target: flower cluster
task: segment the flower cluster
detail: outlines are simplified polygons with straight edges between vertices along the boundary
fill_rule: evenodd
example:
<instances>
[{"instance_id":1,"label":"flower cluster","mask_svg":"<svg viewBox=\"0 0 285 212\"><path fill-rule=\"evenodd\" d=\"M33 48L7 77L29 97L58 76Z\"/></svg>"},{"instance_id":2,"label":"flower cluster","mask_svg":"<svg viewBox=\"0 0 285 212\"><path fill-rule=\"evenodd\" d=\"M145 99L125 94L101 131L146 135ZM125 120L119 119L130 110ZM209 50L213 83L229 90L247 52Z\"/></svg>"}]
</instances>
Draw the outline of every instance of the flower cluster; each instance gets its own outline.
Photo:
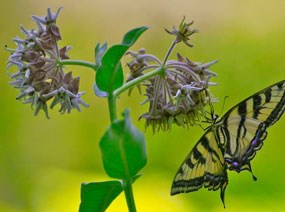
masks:
<instances>
[{"instance_id":1,"label":"flower cluster","mask_svg":"<svg viewBox=\"0 0 285 212\"><path fill-rule=\"evenodd\" d=\"M17 99L25 103L30 103L32 108L35 109L35 116L42 110L45 112L47 118L49 118L48 113L48 107L47 102L51 100L50 108L52 109L55 105L60 104L61 108L59 110L62 114L66 112L70 113L73 108L80 110L80 105L87 107L89 106L80 99L84 92L79 92L79 77L73 78L71 73L64 73L63 67L59 63L60 60L69 58L66 52L71 48L66 46L59 49L58 42L62 38L56 22L60 9L56 13L52 13L49 8L45 17L31 16L37 25L37 30L32 29L28 30L21 26L21 30L26 35L25 39L16 38L12 40L17 44L16 50L12 50L8 63L8 68L16 65L18 72L10 75L10 77L13 81L9 83L15 88L19 89L20 93Z\"/></svg>"},{"instance_id":2,"label":"flower cluster","mask_svg":"<svg viewBox=\"0 0 285 212\"><path fill-rule=\"evenodd\" d=\"M143 84L146 88L146 92L145 94L147 98L145 102L149 102L149 108L148 112L141 115L140 118L146 119L146 127L152 126L153 132L160 130L160 129L164 131L171 129L173 123L184 127L191 126L200 122L208 119L208 113L204 107L218 100L214 99L209 91L209 86L216 85L216 83L210 82L211 76L217 76L217 74L209 70L209 67L218 61L214 61L204 64L193 62L177 53L177 60L167 60L162 62L153 55L147 54L143 48L137 52L129 52L128 54L132 56L132 60L128 64L130 71L129 81L141 76L147 71L157 69L161 70L160 74L153 77L144 82ZM171 34L176 36L174 44L182 42L191 47L192 45L188 43L189 36L198 31L188 28L193 23L186 24L182 21L179 30L174 29L170 34Z\"/></svg>"}]
</instances>

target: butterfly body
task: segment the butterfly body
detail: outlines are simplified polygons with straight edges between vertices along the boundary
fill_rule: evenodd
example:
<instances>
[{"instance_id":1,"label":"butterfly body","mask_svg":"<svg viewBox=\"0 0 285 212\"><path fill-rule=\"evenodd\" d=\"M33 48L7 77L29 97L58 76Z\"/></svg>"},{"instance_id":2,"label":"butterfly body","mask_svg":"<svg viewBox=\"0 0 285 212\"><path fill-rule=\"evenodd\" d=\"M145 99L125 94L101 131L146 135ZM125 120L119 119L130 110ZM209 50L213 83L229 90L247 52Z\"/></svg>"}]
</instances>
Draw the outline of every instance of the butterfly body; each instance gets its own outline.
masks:
<instances>
[{"instance_id":1,"label":"butterfly body","mask_svg":"<svg viewBox=\"0 0 285 212\"><path fill-rule=\"evenodd\" d=\"M186 193L200 189L202 187L208 188L208 190L221 190L221 199L224 205L224 199L225 191L228 181L227 170L232 170L238 172L245 170L252 172L250 161L253 159L257 152L262 146L267 134L267 128L279 120L285 110L285 79L260 91L244 100L232 108L221 118L216 120L207 130L198 142L193 148L184 161L177 172L172 185L171 194ZM254 174L252 179L256 180Z\"/></svg>"}]
</instances>

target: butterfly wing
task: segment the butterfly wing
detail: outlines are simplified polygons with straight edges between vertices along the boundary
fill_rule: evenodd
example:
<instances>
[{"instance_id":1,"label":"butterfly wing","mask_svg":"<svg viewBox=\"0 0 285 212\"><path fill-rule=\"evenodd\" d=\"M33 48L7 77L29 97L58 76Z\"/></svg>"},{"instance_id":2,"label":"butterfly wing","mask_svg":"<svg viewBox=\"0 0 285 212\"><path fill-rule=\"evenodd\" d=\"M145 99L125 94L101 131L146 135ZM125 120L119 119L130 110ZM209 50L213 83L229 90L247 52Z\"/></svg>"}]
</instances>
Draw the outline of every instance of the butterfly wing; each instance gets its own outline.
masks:
<instances>
[{"instance_id":1,"label":"butterfly wing","mask_svg":"<svg viewBox=\"0 0 285 212\"><path fill-rule=\"evenodd\" d=\"M228 183L227 169L234 170L238 172L245 170L251 170L250 160L254 158L256 151L260 149L267 134L267 128L279 120L285 110L285 79L260 91L246 99L232 108L216 123L211 126L194 147L183 162L175 176L171 190L171 194L185 193L198 190L203 187L213 190L221 189L221 198L224 205L224 196L226 187Z\"/></svg>"},{"instance_id":2,"label":"butterfly wing","mask_svg":"<svg viewBox=\"0 0 285 212\"><path fill-rule=\"evenodd\" d=\"M177 172L172 185L171 192L171 196L180 193L186 193L197 190L203 187L208 188L208 190L214 190L221 189L221 198L224 203L224 194L228 181L226 169L224 162L224 151L223 146L216 140L215 135L214 128L210 128L202 137L194 147L188 155L182 164Z\"/></svg>"},{"instance_id":3,"label":"butterfly wing","mask_svg":"<svg viewBox=\"0 0 285 212\"><path fill-rule=\"evenodd\" d=\"M225 152L224 157L229 169L239 172L243 170L248 170L251 172L250 160L254 158L256 151L262 148L263 142L267 135L267 128L275 123L283 115L285 108L285 79L260 91L241 102L230 110L222 117L221 122L222 131L226 138Z\"/></svg>"}]
</instances>

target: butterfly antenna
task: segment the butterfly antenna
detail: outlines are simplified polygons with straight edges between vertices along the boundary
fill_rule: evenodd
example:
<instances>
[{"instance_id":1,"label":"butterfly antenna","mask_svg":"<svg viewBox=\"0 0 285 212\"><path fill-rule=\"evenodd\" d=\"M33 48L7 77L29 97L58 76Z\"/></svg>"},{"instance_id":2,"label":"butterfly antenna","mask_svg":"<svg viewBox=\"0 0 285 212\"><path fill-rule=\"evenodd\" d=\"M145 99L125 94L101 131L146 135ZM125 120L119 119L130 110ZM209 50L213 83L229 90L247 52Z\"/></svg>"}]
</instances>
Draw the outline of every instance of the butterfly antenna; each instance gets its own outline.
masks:
<instances>
[{"instance_id":1,"label":"butterfly antenna","mask_svg":"<svg viewBox=\"0 0 285 212\"><path fill-rule=\"evenodd\" d=\"M210 104L210 112L211 118L213 121L215 116L214 107L212 103L210 103Z\"/></svg>"},{"instance_id":2,"label":"butterfly antenna","mask_svg":"<svg viewBox=\"0 0 285 212\"><path fill-rule=\"evenodd\" d=\"M229 98L229 96L224 96L222 107L220 113L221 114L222 114L224 109L225 103L227 98Z\"/></svg>"},{"instance_id":3,"label":"butterfly antenna","mask_svg":"<svg viewBox=\"0 0 285 212\"><path fill-rule=\"evenodd\" d=\"M207 129L205 128L201 125L201 124L196 124L204 131Z\"/></svg>"}]
</instances>

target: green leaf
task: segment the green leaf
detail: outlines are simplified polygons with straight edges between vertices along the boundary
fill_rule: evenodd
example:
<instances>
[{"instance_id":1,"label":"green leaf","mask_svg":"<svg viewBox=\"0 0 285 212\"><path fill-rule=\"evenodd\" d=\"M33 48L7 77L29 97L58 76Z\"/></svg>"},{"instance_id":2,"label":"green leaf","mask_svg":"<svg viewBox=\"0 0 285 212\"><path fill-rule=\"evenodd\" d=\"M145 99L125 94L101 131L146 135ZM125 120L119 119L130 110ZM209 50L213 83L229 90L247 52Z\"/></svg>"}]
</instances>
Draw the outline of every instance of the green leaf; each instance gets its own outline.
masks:
<instances>
[{"instance_id":1,"label":"green leaf","mask_svg":"<svg viewBox=\"0 0 285 212\"><path fill-rule=\"evenodd\" d=\"M99 44L95 47L96 56L97 54L100 56L96 57L96 64L99 65L97 70L96 79L96 83L99 89L108 93L112 92L123 85L124 80L123 76L123 72L120 61L123 56L129 48L129 47L133 45L140 36L148 27L141 27L132 30L126 33L123 39L122 44L115 45L109 48L106 52L105 51L107 46L103 45L101 48ZM100 52L104 52L106 53L102 56Z\"/></svg>"},{"instance_id":2,"label":"green leaf","mask_svg":"<svg viewBox=\"0 0 285 212\"><path fill-rule=\"evenodd\" d=\"M101 91L110 92L110 93L114 90L122 86L123 84L124 79L123 77L123 73L120 61L123 55L124 55L128 48L128 46L122 45L115 45L111 47L110 47L104 55L102 59L102 63L99 67L97 71L96 78L96 82L98 87Z\"/></svg>"},{"instance_id":3,"label":"green leaf","mask_svg":"<svg viewBox=\"0 0 285 212\"><path fill-rule=\"evenodd\" d=\"M79 212L101 212L105 211L112 202L123 190L123 186L121 181L105 181L107 182L102 182L82 183L81 186L81 202L79 208ZM132 180L133 184L141 175L136 175Z\"/></svg>"},{"instance_id":4,"label":"green leaf","mask_svg":"<svg viewBox=\"0 0 285 212\"><path fill-rule=\"evenodd\" d=\"M121 182L119 181L108 181L104 182L97 182L87 183L89 184L83 183L81 186L81 201L79 209L79 212L101 212L105 211L114 199L123 191L123 187Z\"/></svg>"},{"instance_id":5,"label":"green leaf","mask_svg":"<svg viewBox=\"0 0 285 212\"><path fill-rule=\"evenodd\" d=\"M141 35L142 33L148 29L148 27L142 26L144 27L139 27L132 30L126 33L122 41L122 44L125 45L129 46L133 45L136 41Z\"/></svg>"},{"instance_id":6,"label":"green leaf","mask_svg":"<svg viewBox=\"0 0 285 212\"><path fill-rule=\"evenodd\" d=\"M121 179L129 179L135 176L146 164L147 160L145 139L143 134L131 123L128 111L124 111L124 119L119 121L115 121L107 130L103 136L100 142L100 146L101 152L104 168L107 174L111 177Z\"/></svg>"},{"instance_id":7,"label":"green leaf","mask_svg":"<svg viewBox=\"0 0 285 212\"><path fill-rule=\"evenodd\" d=\"M98 44L97 44L95 48L95 63L97 67L97 68L101 65L101 61L103 56L107 49L107 42L105 42L101 47L99 42Z\"/></svg>"}]
</instances>

